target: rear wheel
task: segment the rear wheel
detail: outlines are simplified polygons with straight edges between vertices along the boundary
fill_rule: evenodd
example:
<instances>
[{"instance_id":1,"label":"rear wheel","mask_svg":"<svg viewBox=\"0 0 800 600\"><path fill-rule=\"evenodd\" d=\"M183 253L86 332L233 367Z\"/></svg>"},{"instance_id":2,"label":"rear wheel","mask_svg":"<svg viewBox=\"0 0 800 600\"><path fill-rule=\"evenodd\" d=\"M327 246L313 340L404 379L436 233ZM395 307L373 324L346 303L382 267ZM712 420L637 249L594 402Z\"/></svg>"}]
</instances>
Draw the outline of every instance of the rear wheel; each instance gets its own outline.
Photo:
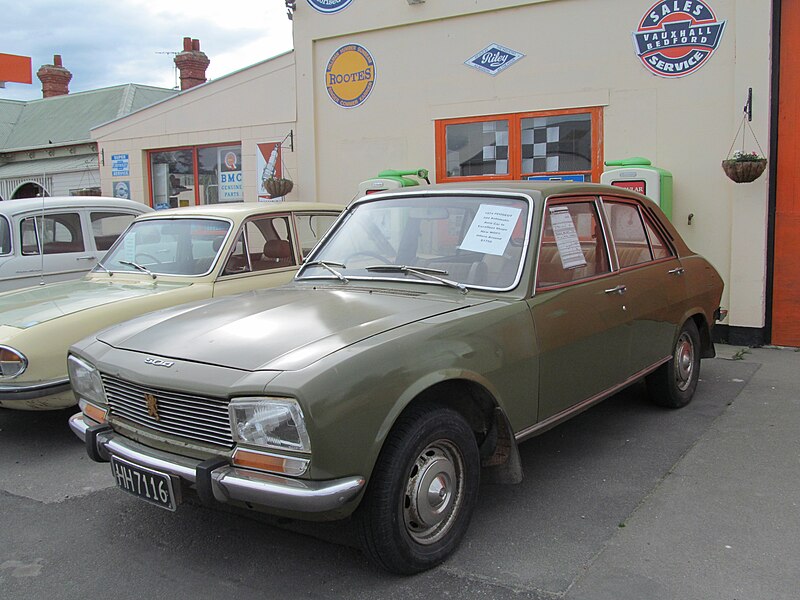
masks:
<instances>
[{"instance_id":1,"label":"rear wheel","mask_svg":"<svg viewBox=\"0 0 800 600\"><path fill-rule=\"evenodd\" d=\"M679 408L688 404L693 396L699 379L700 363L700 337L696 324L690 318L683 326L677 338L673 351L672 359L646 378L648 390L651 399L656 405L672 408Z\"/></svg>"},{"instance_id":2,"label":"rear wheel","mask_svg":"<svg viewBox=\"0 0 800 600\"><path fill-rule=\"evenodd\" d=\"M370 558L382 568L398 574L410 574L428 569L440 563L455 550L467 529L476 502L480 472L479 452L473 432L460 414L450 408L418 406L401 416L386 441L376 465L358 516L359 531L362 545Z\"/></svg>"}]
</instances>

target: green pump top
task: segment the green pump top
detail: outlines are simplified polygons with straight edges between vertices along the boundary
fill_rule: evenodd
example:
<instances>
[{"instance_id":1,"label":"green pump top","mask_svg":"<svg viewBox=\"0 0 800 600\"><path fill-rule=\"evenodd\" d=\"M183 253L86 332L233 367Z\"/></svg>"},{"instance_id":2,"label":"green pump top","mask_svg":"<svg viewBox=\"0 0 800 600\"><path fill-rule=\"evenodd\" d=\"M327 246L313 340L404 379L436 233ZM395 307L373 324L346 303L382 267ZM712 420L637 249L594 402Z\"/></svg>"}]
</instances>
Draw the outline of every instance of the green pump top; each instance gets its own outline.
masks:
<instances>
[{"instance_id":1,"label":"green pump top","mask_svg":"<svg viewBox=\"0 0 800 600\"><path fill-rule=\"evenodd\" d=\"M408 170L398 170L390 169L379 172L377 177L383 179L387 179L395 181L400 184L400 187L410 187L420 185L418 180L409 178L409 175L420 179L424 179L430 185L429 172L427 169Z\"/></svg>"}]
</instances>

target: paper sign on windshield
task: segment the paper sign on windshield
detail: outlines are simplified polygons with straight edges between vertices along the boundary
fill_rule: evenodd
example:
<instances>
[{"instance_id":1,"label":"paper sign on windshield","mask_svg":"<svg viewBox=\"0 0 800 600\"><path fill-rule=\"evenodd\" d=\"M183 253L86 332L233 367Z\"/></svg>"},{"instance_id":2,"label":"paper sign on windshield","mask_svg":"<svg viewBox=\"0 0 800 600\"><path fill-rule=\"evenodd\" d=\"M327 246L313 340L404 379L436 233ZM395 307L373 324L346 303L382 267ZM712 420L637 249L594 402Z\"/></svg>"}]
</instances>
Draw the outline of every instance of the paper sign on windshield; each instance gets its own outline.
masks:
<instances>
[{"instance_id":1,"label":"paper sign on windshield","mask_svg":"<svg viewBox=\"0 0 800 600\"><path fill-rule=\"evenodd\" d=\"M550 207L550 218L553 232L564 270L585 266L587 263L573 222L568 207Z\"/></svg>"},{"instance_id":2,"label":"paper sign on windshield","mask_svg":"<svg viewBox=\"0 0 800 600\"><path fill-rule=\"evenodd\" d=\"M479 209L459 249L494 255L503 255L507 246L514 228L521 212L521 208L489 205L483 204Z\"/></svg>"}]
</instances>

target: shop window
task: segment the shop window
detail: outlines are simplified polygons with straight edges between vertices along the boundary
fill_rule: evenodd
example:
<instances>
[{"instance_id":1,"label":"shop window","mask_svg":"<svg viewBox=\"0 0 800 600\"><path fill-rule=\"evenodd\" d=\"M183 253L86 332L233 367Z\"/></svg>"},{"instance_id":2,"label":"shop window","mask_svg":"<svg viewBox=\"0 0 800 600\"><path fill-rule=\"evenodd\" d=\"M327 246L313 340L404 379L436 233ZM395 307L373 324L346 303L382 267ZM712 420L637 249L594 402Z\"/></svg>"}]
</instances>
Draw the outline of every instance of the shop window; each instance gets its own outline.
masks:
<instances>
[{"instance_id":1,"label":"shop window","mask_svg":"<svg viewBox=\"0 0 800 600\"><path fill-rule=\"evenodd\" d=\"M159 209L230 202L240 202L244 200L240 144L226 144L226 145L150 151L149 156L151 199L153 208Z\"/></svg>"},{"instance_id":2,"label":"shop window","mask_svg":"<svg viewBox=\"0 0 800 600\"><path fill-rule=\"evenodd\" d=\"M600 108L589 108L456 119L436 121L437 182L479 179L526 179L530 177L598 181L602 172L602 113Z\"/></svg>"}]
</instances>

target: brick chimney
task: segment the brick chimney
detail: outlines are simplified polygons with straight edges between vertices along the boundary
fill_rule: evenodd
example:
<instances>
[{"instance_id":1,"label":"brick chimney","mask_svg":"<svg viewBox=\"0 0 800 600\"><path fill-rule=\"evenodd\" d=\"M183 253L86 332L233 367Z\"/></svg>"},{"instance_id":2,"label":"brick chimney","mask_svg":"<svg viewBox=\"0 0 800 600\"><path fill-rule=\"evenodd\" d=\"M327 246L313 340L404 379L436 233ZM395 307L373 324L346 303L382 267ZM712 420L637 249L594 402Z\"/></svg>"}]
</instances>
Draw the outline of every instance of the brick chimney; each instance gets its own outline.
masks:
<instances>
[{"instance_id":1,"label":"brick chimney","mask_svg":"<svg viewBox=\"0 0 800 600\"><path fill-rule=\"evenodd\" d=\"M185 90L206 82L206 70L210 62L206 54L200 51L200 44L199 40L187 37L183 37L183 51L175 56L174 60L176 65L180 72L181 90Z\"/></svg>"},{"instance_id":2,"label":"brick chimney","mask_svg":"<svg viewBox=\"0 0 800 600\"><path fill-rule=\"evenodd\" d=\"M54 55L53 65L42 65L36 74L42 83L42 90L43 98L47 98L57 96L70 94L68 86L73 74L62 66L62 59L60 55Z\"/></svg>"}]
</instances>

